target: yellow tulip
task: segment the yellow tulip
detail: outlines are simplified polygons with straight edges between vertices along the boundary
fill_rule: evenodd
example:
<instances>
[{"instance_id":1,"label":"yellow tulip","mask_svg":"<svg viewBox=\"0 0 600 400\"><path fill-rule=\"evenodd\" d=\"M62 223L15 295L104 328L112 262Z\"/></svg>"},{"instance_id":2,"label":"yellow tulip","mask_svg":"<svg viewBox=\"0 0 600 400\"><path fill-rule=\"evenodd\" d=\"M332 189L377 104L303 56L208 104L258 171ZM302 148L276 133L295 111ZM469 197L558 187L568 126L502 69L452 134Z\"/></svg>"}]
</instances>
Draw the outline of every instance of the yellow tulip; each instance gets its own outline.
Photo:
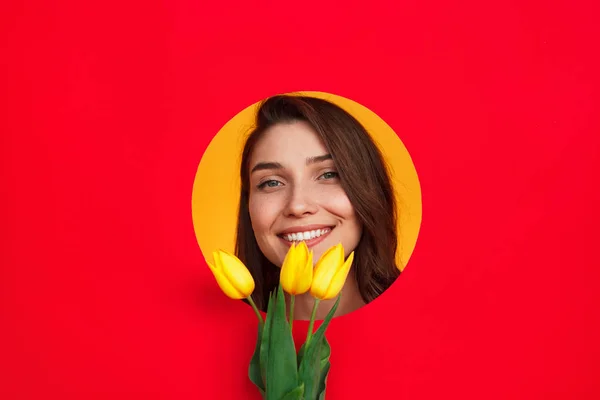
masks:
<instances>
[{"instance_id":1,"label":"yellow tulip","mask_svg":"<svg viewBox=\"0 0 600 400\"><path fill-rule=\"evenodd\" d=\"M346 261L344 261L344 250L341 243L326 251L320 258L315 267L313 280L310 290L311 295L319 300L326 300L334 298L339 294L345 282L354 258L354 251L350 254Z\"/></svg>"},{"instance_id":2,"label":"yellow tulip","mask_svg":"<svg viewBox=\"0 0 600 400\"><path fill-rule=\"evenodd\" d=\"M285 291L292 295L297 295L305 293L310 289L313 276L313 252L308 250L306 243L302 241L297 247L293 242L285 257L280 274L280 283Z\"/></svg>"},{"instance_id":3,"label":"yellow tulip","mask_svg":"<svg viewBox=\"0 0 600 400\"><path fill-rule=\"evenodd\" d=\"M207 261L208 264L214 275L221 290L229 297L236 300L248 298L253 292L255 287L255 283L252 276L244 264L234 255L222 250L213 252L214 261L214 265Z\"/></svg>"}]
</instances>

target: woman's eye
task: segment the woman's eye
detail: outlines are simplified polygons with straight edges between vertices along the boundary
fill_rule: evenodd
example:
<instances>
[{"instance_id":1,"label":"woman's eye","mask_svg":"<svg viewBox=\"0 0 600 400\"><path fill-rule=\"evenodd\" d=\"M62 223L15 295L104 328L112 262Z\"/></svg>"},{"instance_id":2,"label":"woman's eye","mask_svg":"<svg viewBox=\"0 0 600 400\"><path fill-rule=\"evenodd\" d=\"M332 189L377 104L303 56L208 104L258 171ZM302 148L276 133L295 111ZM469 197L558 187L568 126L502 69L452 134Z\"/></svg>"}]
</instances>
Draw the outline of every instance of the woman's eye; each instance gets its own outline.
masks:
<instances>
[{"instance_id":1,"label":"woman's eye","mask_svg":"<svg viewBox=\"0 0 600 400\"><path fill-rule=\"evenodd\" d=\"M257 187L260 189L268 187L270 188L279 186L281 183L281 182L274 180L268 180L263 182Z\"/></svg>"},{"instance_id":2,"label":"woman's eye","mask_svg":"<svg viewBox=\"0 0 600 400\"><path fill-rule=\"evenodd\" d=\"M331 172L327 172L321 175L321 178L326 179L326 180L333 179L338 177L338 173L337 172L329 171Z\"/></svg>"}]
</instances>

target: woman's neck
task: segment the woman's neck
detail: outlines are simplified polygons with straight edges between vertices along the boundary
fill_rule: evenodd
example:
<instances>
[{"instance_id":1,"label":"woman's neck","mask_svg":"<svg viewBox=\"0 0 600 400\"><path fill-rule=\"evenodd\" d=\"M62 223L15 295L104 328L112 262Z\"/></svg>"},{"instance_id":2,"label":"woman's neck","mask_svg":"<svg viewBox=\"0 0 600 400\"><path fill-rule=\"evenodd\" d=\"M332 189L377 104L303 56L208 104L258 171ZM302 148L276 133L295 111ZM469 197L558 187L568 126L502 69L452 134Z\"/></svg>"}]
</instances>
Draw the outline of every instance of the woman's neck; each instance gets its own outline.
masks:
<instances>
[{"instance_id":1,"label":"woman's neck","mask_svg":"<svg viewBox=\"0 0 600 400\"><path fill-rule=\"evenodd\" d=\"M365 305L365 303L360 293L354 272L350 271L341 292L342 294L339 305L333 317L341 316L349 313ZM309 292L295 296L294 320L310 320L315 300ZM322 300L319 305L316 314L316 320L323 320L336 302L337 297L329 300ZM286 302L289 306L290 297L286 292Z\"/></svg>"}]
</instances>

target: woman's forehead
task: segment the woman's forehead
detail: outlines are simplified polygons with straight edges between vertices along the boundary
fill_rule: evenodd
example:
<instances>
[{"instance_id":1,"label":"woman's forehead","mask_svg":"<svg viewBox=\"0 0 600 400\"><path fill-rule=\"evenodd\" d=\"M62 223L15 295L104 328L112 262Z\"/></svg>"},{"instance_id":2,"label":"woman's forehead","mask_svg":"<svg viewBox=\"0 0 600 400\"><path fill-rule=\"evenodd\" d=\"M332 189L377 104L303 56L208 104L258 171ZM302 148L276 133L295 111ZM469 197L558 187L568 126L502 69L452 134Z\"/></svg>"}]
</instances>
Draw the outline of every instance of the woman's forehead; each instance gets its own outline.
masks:
<instances>
[{"instance_id":1,"label":"woman's forehead","mask_svg":"<svg viewBox=\"0 0 600 400\"><path fill-rule=\"evenodd\" d=\"M299 121L294 123L278 124L265 131L262 136L257 142L252 152L250 159L250 164L253 165L260 162L270 161L277 162L300 160L304 160L309 157L321 156L327 154L327 149L319 136L309 124L303 121Z\"/></svg>"}]
</instances>

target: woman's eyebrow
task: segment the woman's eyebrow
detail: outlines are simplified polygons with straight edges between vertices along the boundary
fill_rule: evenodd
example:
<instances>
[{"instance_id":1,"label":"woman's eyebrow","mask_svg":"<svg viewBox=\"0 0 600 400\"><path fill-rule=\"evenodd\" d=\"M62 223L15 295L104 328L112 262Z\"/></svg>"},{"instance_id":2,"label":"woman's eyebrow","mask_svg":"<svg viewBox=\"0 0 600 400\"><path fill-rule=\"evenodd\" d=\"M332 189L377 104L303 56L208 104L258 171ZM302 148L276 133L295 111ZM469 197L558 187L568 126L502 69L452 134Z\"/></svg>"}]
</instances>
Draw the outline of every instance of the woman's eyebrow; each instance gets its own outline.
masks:
<instances>
[{"instance_id":1,"label":"woman's eyebrow","mask_svg":"<svg viewBox=\"0 0 600 400\"><path fill-rule=\"evenodd\" d=\"M306 165L308 165L322 162L327 160L331 160L332 158L331 154L325 154L325 155L310 157L309 156L306 160Z\"/></svg>"},{"instance_id":2,"label":"woman's eyebrow","mask_svg":"<svg viewBox=\"0 0 600 400\"><path fill-rule=\"evenodd\" d=\"M283 169L283 165L281 163L275 162L262 162L258 163L252 168L251 173L262 170L281 169Z\"/></svg>"},{"instance_id":3,"label":"woman's eyebrow","mask_svg":"<svg viewBox=\"0 0 600 400\"><path fill-rule=\"evenodd\" d=\"M273 170L284 169L283 165L278 162L259 162L251 170L251 174L257 171L266 170ZM331 160L332 158L331 154L325 154L325 155L309 157L306 160L306 165L309 165L322 162L327 160Z\"/></svg>"}]
</instances>

